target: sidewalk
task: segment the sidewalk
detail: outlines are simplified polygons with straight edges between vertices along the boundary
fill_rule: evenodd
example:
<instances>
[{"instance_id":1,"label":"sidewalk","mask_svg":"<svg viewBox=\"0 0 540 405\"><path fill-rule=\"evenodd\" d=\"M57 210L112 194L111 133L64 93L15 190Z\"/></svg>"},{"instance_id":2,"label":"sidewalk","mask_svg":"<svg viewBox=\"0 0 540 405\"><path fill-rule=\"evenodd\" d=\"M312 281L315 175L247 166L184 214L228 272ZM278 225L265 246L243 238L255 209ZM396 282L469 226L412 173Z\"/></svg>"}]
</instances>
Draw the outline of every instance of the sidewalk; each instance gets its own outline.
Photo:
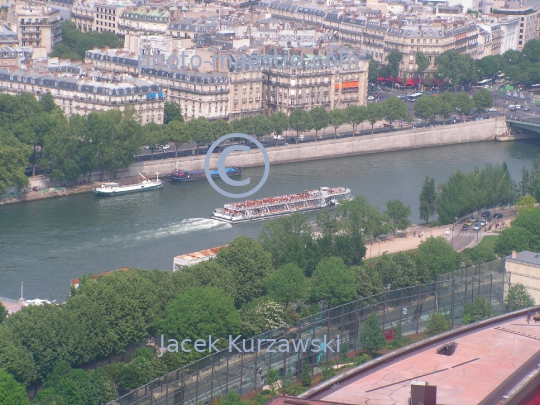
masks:
<instances>
[{"instance_id":1,"label":"sidewalk","mask_svg":"<svg viewBox=\"0 0 540 405\"><path fill-rule=\"evenodd\" d=\"M368 260L371 258L380 256L386 253L393 253L402 252L414 249L418 247L420 243L430 237L446 236L446 230L447 226L445 226L434 228L428 228L424 226L414 225L407 229L405 236L396 235L392 240L382 240L378 242L374 242L373 245L369 244L365 245L367 249L365 258ZM424 235L421 239L418 235L424 231ZM416 237L412 233L416 231Z\"/></svg>"}]
</instances>

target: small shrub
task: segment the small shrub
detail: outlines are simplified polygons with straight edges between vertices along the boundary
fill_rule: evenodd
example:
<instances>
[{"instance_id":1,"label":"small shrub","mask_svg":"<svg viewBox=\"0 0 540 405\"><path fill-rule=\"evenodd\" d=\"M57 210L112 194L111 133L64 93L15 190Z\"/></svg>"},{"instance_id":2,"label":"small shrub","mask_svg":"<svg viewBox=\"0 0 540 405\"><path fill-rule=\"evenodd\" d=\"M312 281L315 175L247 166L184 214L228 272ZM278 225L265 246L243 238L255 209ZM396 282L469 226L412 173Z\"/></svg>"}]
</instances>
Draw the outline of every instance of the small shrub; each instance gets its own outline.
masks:
<instances>
[{"instance_id":1,"label":"small shrub","mask_svg":"<svg viewBox=\"0 0 540 405\"><path fill-rule=\"evenodd\" d=\"M372 359L371 356L366 353L365 353L358 355L355 359L355 365L360 365L365 363L371 360Z\"/></svg>"}]
</instances>

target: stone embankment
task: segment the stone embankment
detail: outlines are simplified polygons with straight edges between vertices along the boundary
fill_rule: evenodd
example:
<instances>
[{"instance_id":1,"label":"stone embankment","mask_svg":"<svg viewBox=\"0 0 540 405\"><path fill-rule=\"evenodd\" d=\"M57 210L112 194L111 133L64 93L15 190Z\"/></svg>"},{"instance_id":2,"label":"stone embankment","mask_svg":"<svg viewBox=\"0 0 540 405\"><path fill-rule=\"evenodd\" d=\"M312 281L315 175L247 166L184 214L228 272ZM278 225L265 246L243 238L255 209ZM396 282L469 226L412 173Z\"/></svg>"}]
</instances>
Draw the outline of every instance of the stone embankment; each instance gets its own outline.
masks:
<instances>
[{"instance_id":1,"label":"stone embankment","mask_svg":"<svg viewBox=\"0 0 540 405\"><path fill-rule=\"evenodd\" d=\"M332 139L302 144L273 147L267 149L271 165L278 164L323 159L400 150L432 147L446 145L494 140L507 132L504 116L490 119L436 127L404 130L337 139ZM177 160L180 168L187 170L204 170L205 155L137 162L126 169L118 170L116 180L124 183L130 179L136 179L139 172L152 177L159 171L160 176L173 171ZM92 184L81 184L53 190L53 185L47 181L44 176L37 176L31 179L31 188L38 191L33 191L15 194L0 200L0 205L8 203L35 200L44 198L75 194L91 191ZM227 164L231 166L253 167L265 165L262 154L254 150L250 153L240 152L234 152L229 155ZM214 154L211 159L211 167L217 167L218 154ZM91 182L99 182L101 174L97 172L92 174ZM42 191L47 188L47 192Z\"/></svg>"}]
</instances>

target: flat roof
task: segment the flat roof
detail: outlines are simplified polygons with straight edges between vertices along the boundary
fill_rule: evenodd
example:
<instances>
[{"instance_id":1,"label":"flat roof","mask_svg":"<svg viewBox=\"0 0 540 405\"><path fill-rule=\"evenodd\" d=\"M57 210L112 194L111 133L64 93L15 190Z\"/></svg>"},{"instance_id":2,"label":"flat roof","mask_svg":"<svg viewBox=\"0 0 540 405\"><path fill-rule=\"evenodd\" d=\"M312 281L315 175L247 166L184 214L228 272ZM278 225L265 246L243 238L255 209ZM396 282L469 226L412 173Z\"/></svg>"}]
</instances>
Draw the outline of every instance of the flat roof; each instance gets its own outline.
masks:
<instances>
[{"instance_id":1,"label":"flat roof","mask_svg":"<svg viewBox=\"0 0 540 405\"><path fill-rule=\"evenodd\" d=\"M207 249L191 253L180 255L175 257L175 258L184 260L188 261L206 258L214 256L219 252L219 250L227 246L228 245L223 245L225 246L221 246Z\"/></svg>"},{"instance_id":2,"label":"flat roof","mask_svg":"<svg viewBox=\"0 0 540 405\"><path fill-rule=\"evenodd\" d=\"M491 393L513 373L540 350L540 327L533 320L529 325L526 314L488 326L448 338L448 342L457 342L456 352L450 356L437 354L436 350L444 344L439 341L409 355L405 354L390 363L382 364L375 369L360 373L356 376L329 390L322 389L318 394L309 395L309 400L321 400L333 403L361 405L374 404L394 405L407 403L411 390L410 386L413 380L424 381L437 387L437 403L457 405L476 405Z\"/></svg>"}]
</instances>

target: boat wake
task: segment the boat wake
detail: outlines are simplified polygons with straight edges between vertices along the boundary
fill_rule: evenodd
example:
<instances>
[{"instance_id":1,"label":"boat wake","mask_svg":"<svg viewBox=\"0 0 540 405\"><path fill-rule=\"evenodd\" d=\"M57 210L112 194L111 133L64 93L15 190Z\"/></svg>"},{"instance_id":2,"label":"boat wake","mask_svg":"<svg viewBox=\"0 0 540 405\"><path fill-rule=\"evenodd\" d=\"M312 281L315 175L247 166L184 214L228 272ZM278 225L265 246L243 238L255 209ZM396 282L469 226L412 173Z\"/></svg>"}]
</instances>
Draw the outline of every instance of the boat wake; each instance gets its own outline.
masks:
<instances>
[{"instance_id":1,"label":"boat wake","mask_svg":"<svg viewBox=\"0 0 540 405\"><path fill-rule=\"evenodd\" d=\"M231 228L230 224L215 220L204 218L189 218L191 219L186 219L177 224L173 224L153 230L146 230L133 235L133 240L145 240L157 238L170 237L170 236L188 234L194 232L212 229L215 230L222 230ZM122 239L130 239L128 237Z\"/></svg>"}]
</instances>

